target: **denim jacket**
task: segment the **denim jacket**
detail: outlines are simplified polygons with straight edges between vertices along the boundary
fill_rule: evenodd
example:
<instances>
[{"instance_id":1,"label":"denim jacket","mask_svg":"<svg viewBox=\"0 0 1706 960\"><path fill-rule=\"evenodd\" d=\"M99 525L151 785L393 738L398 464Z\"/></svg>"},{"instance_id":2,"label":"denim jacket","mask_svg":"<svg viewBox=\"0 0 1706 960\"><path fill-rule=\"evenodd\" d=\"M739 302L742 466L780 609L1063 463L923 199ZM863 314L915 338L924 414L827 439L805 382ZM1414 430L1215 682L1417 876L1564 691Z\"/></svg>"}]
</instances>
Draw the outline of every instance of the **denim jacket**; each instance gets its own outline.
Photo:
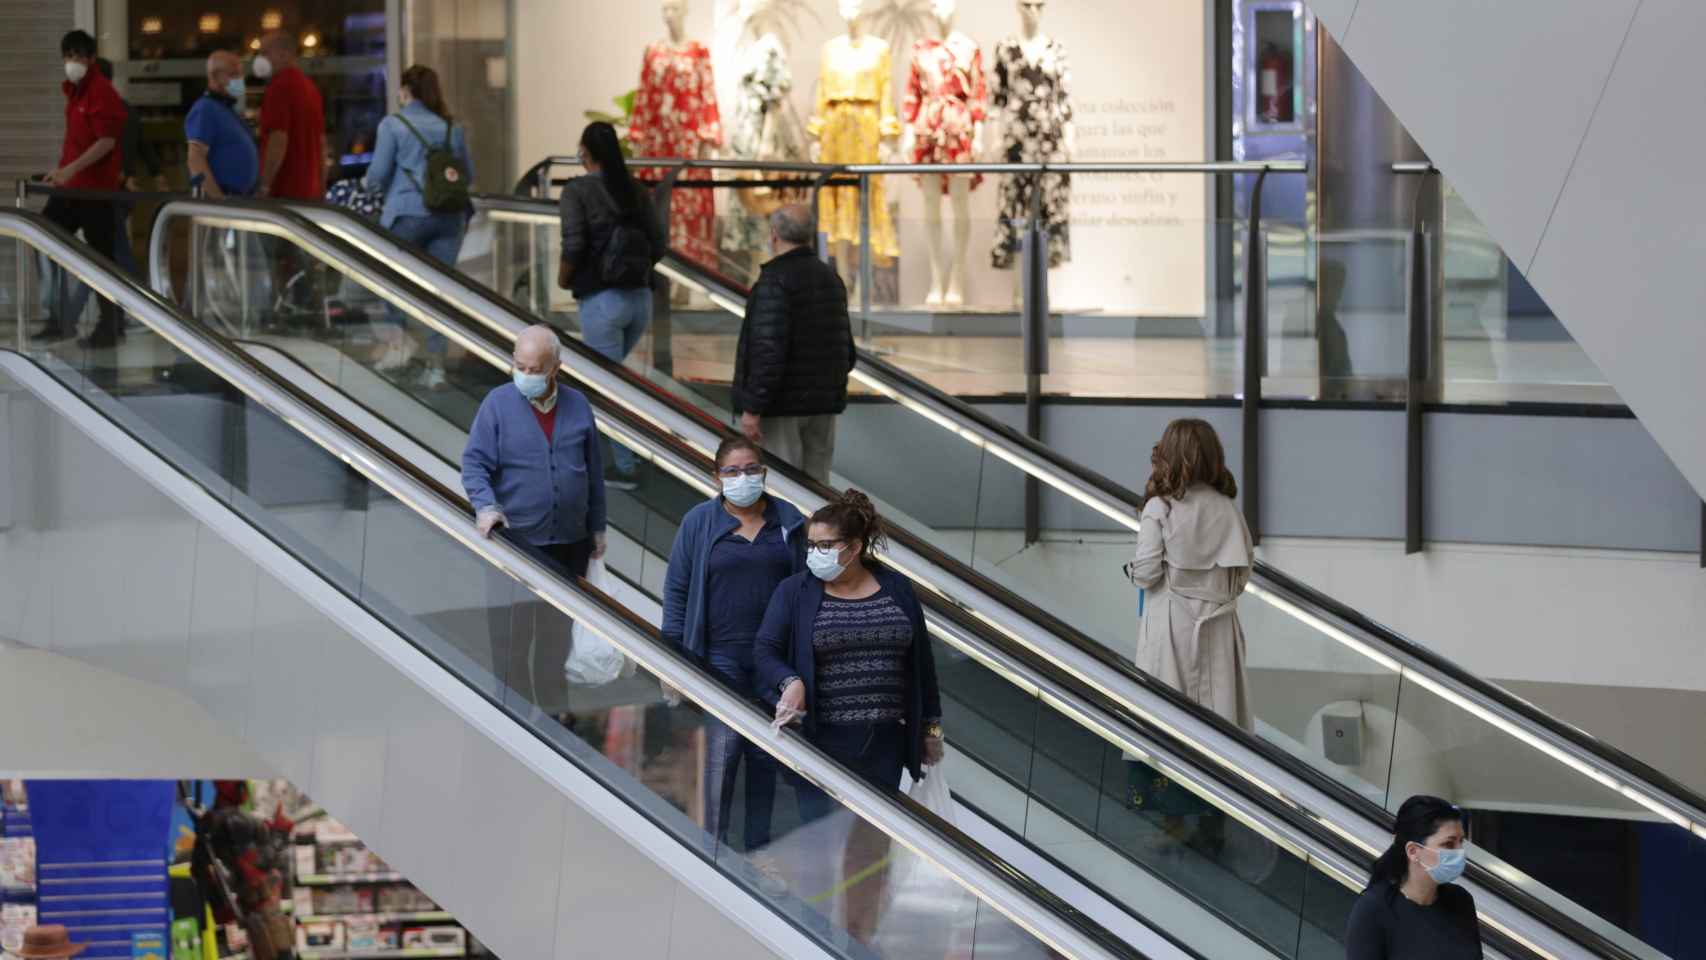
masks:
<instances>
[{"instance_id":1,"label":"denim jacket","mask_svg":"<svg viewBox=\"0 0 1706 960\"><path fill-rule=\"evenodd\" d=\"M437 149L445 140L446 121L417 101L412 101L399 112L421 134L419 139L395 116L388 116L380 122L372 163L364 179L367 189L383 192L385 199L380 225L388 229L400 216L430 216L437 212L426 208L420 187L425 180L428 146ZM462 128L458 126L451 129L450 147L465 167L470 179L475 174Z\"/></svg>"}]
</instances>

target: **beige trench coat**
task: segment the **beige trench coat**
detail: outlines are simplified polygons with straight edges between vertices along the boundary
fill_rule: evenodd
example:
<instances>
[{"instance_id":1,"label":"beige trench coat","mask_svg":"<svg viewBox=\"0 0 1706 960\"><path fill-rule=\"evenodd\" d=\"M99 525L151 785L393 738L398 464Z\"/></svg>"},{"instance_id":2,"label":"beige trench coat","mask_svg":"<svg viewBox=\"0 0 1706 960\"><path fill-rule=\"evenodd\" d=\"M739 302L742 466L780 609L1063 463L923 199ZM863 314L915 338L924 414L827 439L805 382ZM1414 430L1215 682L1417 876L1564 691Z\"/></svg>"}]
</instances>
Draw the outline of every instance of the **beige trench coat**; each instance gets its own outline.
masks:
<instances>
[{"instance_id":1,"label":"beige trench coat","mask_svg":"<svg viewBox=\"0 0 1706 960\"><path fill-rule=\"evenodd\" d=\"M1143 509L1135 558L1130 569L1134 583L1148 591L1139 630L1135 665L1245 730L1254 729L1245 671L1246 644L1235 604L1249 582L1253 553L1249 532L1234 500L1204 485L1197 485L1176 501L1153 497Z\"/></svg>"}]
</instances>

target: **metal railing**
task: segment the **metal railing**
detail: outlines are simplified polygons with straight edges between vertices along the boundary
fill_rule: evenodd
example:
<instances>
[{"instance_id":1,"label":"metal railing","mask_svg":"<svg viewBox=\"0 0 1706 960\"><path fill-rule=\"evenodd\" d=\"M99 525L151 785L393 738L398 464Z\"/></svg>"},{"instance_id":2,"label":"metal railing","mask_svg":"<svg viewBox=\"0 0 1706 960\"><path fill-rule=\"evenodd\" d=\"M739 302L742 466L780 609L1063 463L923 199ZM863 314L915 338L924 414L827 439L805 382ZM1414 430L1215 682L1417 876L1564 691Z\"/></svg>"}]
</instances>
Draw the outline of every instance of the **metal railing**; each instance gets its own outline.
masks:
<instances>
[{"instance_id":1,"label":"metal railing","mask_svg":"<svg viewBox=\"0 0 1706 960\"><path fill-rule=\"evenodd\" d=\"M392 241L386 239L383 234L341 212L326 208L303 211L314 219L327 222L334 233L344 234L348 229L371 235L356 241L362 250L355 252L332 252L355 263L357 258L376 258L388 265L383 270L398 269L410 272L415 286L461 303L463 310L471 316L487 315L497 306L492 299L474 296L466 291L474 288L452 276L439 277L424 259ZM203 203L174 204L177 214L196 214L211 223L257 218L272 221L277 228L287 225L296 216L250 204L255 210L238 209L229 204ZM501 310L481 322L503 329L510 336L531 319L514 314L512 309ZM351 226L341 230L329 222L339 219L351 220ZM538 203L505 201L517 207L538 209ZM1003 449L1011 453L1020 448L1004 445ZM1359 641L1347 639L1346 643L1354 645ZM500 357L496 362L501 366L504 360ZM706 441L702 440L697 445L703 447Z\"/></svg>"},{"instance_id":2,"label":"metal railing","mask_svg":"<svg viewBox=\"0 0 1706 960\"><path fill-rule=\"evenodd\" d=\"M320 402L251 358L229 340L182 316L165 299L96 257L83 245L33 214L0 210L0 235L14 238L71 270L80 280L144 322L166 342L240 391L245 397L292 426L333 457L346 464L488 564L512 576L542 600L607 639L643 669L681 692L690 700L898 842L946 872L973 894L1046 944L1073 957L1141 960L1142 956L969 838L911 804L900 803L825 756L795 731L773 731L769 718L593 586L556 575L530 551L502 537L484 538L475 531L468 501L414 466L397 461ZM428 305L417 298L415 307L425 312Z\"/></svg>"}]
</instances>

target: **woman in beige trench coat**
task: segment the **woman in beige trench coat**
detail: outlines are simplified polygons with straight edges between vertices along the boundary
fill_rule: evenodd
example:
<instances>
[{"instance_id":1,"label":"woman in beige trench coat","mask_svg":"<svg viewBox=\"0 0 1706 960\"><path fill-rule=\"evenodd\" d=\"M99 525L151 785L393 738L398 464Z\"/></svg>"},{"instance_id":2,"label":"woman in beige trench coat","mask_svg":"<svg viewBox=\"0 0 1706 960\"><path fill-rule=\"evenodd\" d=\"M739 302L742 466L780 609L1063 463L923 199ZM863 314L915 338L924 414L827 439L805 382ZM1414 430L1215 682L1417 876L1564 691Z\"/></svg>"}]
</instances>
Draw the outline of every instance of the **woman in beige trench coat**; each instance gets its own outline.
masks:
<instances>
[{"instance_id":1,"label":"woman in beige trench coat","mask_svg":"<svg viewBox=\"0 0 1706 960\"><path fill-rule=\"evenodd\" d=\"M1234 499L1238 488L1225 464L1222 446L1211 425L1199 419L1181 419L1170 423L1154 450L1135 557L1126 570L1134 584L1147 591L1136 653L1136 666L1244 730L1253 728L1245 671L1245 640L1237 612L1237 600L1249 582L1253 557L1250 534ZM1207 807L1142 764L1133 764L1131 804L1171 819L1207 812Z\"/></svg>"}]
</instances>

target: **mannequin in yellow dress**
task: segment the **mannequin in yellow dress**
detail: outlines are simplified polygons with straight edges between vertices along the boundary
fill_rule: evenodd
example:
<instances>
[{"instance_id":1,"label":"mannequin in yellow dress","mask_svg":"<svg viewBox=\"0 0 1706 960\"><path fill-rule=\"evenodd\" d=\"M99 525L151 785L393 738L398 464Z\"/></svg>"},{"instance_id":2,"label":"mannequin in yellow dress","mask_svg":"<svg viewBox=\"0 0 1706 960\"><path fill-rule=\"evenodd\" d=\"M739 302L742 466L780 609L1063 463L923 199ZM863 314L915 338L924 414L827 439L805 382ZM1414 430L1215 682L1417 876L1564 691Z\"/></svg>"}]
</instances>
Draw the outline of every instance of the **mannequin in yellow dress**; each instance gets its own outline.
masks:
<instances>
[{"instance_id":1,"label":"mannequin in yellow dress","mask_svg":"<svg viewBox=\"0 0 1706 960\"><path fill-rule=\"evenodd\" d=\"M813 159L826 164L875 164L901 132L891 93L891 54L887 41L871 36L865 26L863 0L840 0L839 10L847 26L847 35L830 40L823 49L814 111L806 130L813 139ZM856 264L854 249L860 241L860 206L857 188L824 188L819 201L819 231L827 234L842 277L852 291ZM885 263L900 253L880 176L871 178L871 253L875 263Z\"/></svg>"}]
</instances>

